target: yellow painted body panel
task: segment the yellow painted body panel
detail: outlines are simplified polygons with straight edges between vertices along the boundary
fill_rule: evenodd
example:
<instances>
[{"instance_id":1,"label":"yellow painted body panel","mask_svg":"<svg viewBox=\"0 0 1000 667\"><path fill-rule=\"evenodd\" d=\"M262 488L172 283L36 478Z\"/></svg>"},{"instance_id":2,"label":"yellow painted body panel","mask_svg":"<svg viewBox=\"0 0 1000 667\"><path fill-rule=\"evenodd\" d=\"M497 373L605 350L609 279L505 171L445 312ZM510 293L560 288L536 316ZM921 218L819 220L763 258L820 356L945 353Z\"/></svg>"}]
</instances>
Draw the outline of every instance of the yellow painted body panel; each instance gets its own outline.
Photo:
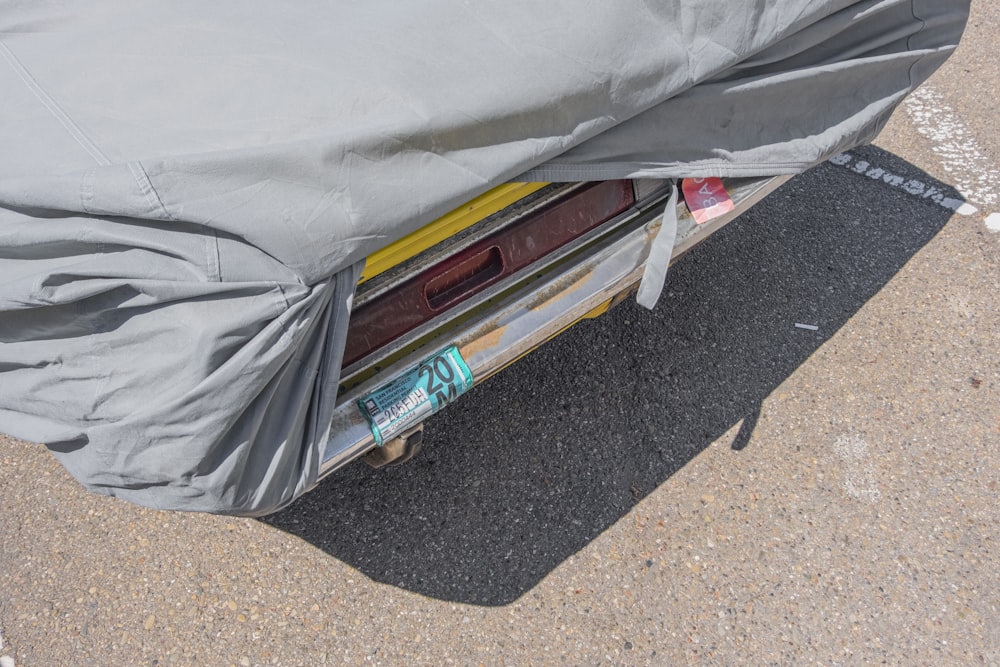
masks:
<instances>
[{"instance_id":1,"label":"yellow painted body panel","mask_svg":"<svg viewBox=\"0 0 1000 667\"><path fill-rule=\"evenodd\" d=\"M359 282L364 282L482 220L545 186L547 183L509 183L498 187L476 198L459 208L369 256Z\"/></svg>"},{"instance_id":2,"label":"yellow painted body panel","mask_svg":"<svg viewBox=\"0 0 1000 667\"><path fill-rule=\"evenodd\" d=\"M609 299L608 301L596 307L588 313L584 315L582 319L595 319L606 313L611 307L614 299Z\"/></svg>"}]
</instances>

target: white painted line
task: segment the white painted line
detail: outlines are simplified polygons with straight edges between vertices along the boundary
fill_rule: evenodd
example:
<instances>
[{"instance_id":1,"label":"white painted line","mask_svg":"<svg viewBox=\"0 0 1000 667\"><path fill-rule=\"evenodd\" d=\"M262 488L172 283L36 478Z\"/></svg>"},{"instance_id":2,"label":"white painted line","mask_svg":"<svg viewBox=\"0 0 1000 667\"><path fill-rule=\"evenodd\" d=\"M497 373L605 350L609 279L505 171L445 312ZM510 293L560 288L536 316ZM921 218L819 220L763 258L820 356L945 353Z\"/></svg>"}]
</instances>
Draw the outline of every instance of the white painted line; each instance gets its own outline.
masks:
<instances>
[{"instance_id":1,"label":"white painted line","mask_svg":"<svg viewBox=\"0 0 1000 667\"><path fill-rule=\"evenodd\" d=\"M970 215L979 211L976 207L961 200L953 197L947 197L942 190L928 183L915 179L909 179L888 171L865 160L857 159L851 153L844 153L833 157L829 161L833 164L844 167L858 174L864 175L874 180L879 180L891 187L901 190L907 194L919 198L927 199L945 208L963 215Z\"/></svg>"},{"instance_id":2,"label":"white painted line","mask_svg":"<svg viewBox=\"0 0 1000 667\"><path fill-rule=\"evenodd\" d=\"M991 232L1000 233L1000 213L992 213L986 217L985 222L987 229L991 231Z\"/></svg>"},{"instance_id":3,"label":"white painted line","mask_svg":"<svg viewBox=\"0 0 1000 667\"><path fill-rule=\"evenodd\" d=\"M944 97L928 85L924 85L909 96L904 103L904 108L913 121L917 131L931 141L931 149L940 158L943 169L953 176L956 189L967 199L986 207L992 207L1000 203L1000 172L976 142L971 131L945 102Z\"/></svg>"},{"instance_id":4,"label":"white painted line","mask_svg":"<svg viewBox=\"0 0 1000 667\"><path fill-rule=\"evenodd\" d=\"M818 331L818 326L814 325L799 323L794 323L796 328L808 330L813 331Z\"/></svg>"}]
</instances>

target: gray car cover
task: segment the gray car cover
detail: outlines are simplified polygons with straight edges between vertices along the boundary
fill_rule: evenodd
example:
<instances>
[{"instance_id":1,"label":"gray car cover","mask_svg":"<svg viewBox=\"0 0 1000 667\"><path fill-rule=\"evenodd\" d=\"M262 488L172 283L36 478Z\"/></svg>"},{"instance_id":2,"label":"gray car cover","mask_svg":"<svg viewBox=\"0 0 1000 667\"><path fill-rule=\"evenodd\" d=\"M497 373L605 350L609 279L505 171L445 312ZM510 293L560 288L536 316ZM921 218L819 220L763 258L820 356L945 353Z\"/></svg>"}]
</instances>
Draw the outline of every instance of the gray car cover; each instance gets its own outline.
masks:
<instances>
[{"instance_id":1,"label":"gray car cover","mask_svg":"<svg viewBox=\"0 0 1000 667\"><path fill-rule=\"evenodd\" d=\"M664 0L471 2L467 0L198 1L0 0L0 432L44 443L87 488L153 507L254 515L282 507L314 484L327 438L354 284L366 256L497 184L512 180L595 180L630 177L745 176L796 173L875 135L901 99L943 62L959 40L969 9L968 0Z\"/></svg>"}]
</instances>

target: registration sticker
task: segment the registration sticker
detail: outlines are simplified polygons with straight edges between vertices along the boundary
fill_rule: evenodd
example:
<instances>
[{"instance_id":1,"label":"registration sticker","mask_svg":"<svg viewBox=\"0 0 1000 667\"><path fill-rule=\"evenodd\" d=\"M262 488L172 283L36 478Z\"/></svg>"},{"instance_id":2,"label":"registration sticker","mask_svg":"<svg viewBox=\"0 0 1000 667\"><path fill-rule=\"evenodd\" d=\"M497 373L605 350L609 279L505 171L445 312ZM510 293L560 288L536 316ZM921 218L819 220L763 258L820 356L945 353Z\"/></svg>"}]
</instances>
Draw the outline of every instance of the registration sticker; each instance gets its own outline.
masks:
<instances>
[{"instance_id":1,"label":"registration sticker","mask_svg":"<svg viewBox=\"0 0 1000 667\"><path fill-rule=\"evenodd\" d=\"M357 403L361 411L366 417L378 446L418 423L453 400L473 386L473 375L456 346L451 346L437 353L377 390L359 399Z\"/></svg>"},{"instance_id":2,"label":"registration sticker","mask_svg":"<svg viewBox=\"0 0 1000 667\"><path fill-rule=\"evenodd\" d=\"M721 179L714 178L693 178L683 179L681 188L684 194L685 201L697 224L702 224L722 215L735 209L735 205L728 194Z\"/></svg>"}]
</instances>

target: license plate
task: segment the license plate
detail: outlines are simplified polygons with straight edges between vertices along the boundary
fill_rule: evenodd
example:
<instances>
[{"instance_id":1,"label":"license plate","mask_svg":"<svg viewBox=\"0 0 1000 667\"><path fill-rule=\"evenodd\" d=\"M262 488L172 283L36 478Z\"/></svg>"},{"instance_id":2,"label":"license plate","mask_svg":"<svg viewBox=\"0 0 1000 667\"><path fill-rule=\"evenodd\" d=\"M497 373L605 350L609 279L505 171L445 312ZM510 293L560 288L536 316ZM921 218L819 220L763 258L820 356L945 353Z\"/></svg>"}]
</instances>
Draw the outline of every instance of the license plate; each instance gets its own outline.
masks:
<instances>
[{"instance_id":1,"label":"license plate","mask_svg":"<svg viewBox=\"0 0 1000 667\"><path fill-rule=\"evenodd\" d=\"M361 411L365 415L378 446L411 427L416 425L473 386L473 375L456 346L451 346L430 357L380 388L358 399L357 403Z\"/></svg>"}]
</instances>

